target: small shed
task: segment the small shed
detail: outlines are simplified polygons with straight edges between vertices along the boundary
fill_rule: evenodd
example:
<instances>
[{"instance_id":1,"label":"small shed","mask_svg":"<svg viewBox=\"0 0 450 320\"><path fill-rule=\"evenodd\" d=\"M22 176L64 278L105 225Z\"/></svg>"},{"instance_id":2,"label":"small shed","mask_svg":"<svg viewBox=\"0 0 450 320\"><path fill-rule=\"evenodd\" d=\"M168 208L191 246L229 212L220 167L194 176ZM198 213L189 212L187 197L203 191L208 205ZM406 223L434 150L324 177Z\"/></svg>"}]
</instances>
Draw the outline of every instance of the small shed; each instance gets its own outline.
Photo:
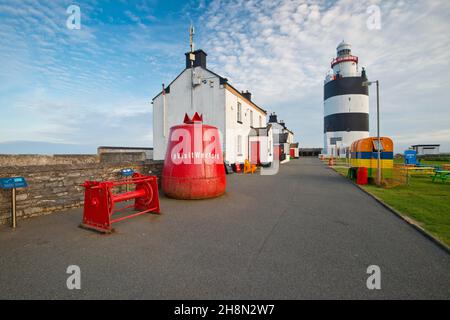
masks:
<instances>
[{"instance_id":1,"label":"small shed","mask_svg":"<svg viewBox=\"0 0 450 320\"><path fill-rule=\"evenodd\" d=\"M439 150L440 144L419 144L415 145L412 145L410 149L415 150L418 156L423 155L437 155L441 152Z\"/></svg>"},{"instance_id":2,"label":"small shed","mask_svg":"<svg viewBox=\"0 0 450 320\"><path fill-rule=\"evenodd\" d=\"M248 139L249 139L248 145L249 149L248 152L251 164L266 165L270 164L273 160L273 149L274 147L273 142L272 131L272 127L270 124L265 127L255 128L251 128Z\"/></svg>"},{"instance_id":3,"label":"small shed","mask_svg":"<svg viewBox=\"0 0 450 320\"><path fill-rule=\"evenodd\" d=\"M291 143L290 146L290 157L293 158L299 158L299 143Z\"/></svg>"}]
</instances>

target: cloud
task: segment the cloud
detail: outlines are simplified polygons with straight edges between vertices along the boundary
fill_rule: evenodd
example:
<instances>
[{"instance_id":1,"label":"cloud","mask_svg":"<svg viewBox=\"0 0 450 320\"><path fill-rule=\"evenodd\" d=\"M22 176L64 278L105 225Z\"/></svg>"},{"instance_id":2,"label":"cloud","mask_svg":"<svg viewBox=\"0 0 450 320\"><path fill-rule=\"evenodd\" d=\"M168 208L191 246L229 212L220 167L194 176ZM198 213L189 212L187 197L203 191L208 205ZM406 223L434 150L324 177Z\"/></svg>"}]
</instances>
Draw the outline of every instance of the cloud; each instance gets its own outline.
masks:
<instances>
[{"instance_id":1,"label":"cloud","mask_svg":"<svg viewBox=\"0 0 450 320\"><path fill-rule=\"evenodd\" d=\"M450 151L450 138L437 133L447 130L450 111L448 107L450 75L448 65L450 42L447 32L450 27L450 1L359 1L343 0L332 2L327 1L277 0L272 1L240 0L223 1L213 0L201 20L202 42L207 52L211 68L227 77L238 87L252 91L257 102L267 109L277 111L295 131L298 139L303 146L322 146L323 108L323 79L330 66L337 44L344 39L353 45L353 54L360 56L360 66L366 66L370 78L380 80L381 86L382 120L382 133L396 137L409 137L401 143L408 143L442 137L445 150ZM366 23L369 16L366 9L373 4L379 5L381 12L381 30L369 30ZM371 127L375 129L374 98L375 92L371 90ZM420 135L407 135L414 132Z\"/></svg>"},{"instance_id":2,"label":"cloud","mask_svg":"<svg viewBox=\"0 0 450 320\"><path fill-rule=\"evenodd\" d=\"M187 24L181 19L175 21L170 17L163 21L156 21L160 18L155 16L152 1L108 2L99 3L89 0L77 2L81 10L81 30L69 30L66 26L66 9L73 1L8 1L0 0L0 101L0 141L29 140L68 144L94 144L99 145L152 146L152 124L150 99L160 88L160 83L176 74L182 64L177 65L174 60L183 58L183 44L172 40L180 34L180 24Z\"/></svg>"},{"instance_id":3,"label":"cloud","mask_svg":"<svg viewBox=\"0 0 450 320\"><path fill-rule=\"evenodd\" d=\"M73 101L69 98L59 97L53 99L46 89L38 88L28 96L18 99L12 107L16 114L22 115L22 121L37 122L37 126L24 127L13 125L3 127L3 131L16 140L35 140L55 143L78 144L89 144L94 143L105 145L152 145L152 140L148 138L151 131L150 125L152 116L148 99L124 94L119 97L113 102L96 101L95 109L91 107L93 97L83 100Z\"/></svg>"},{"instance_id":4,"label":"cloud","mask_svg":"<svg viewBox=\"0 0 450 320\"><path fill-rule=\"evenodd\" d=\"M78 1L81 11L82 30L66 29L67 7L73 1L0 1L0 137L0 141L19 139L66 143L151 145L151 98L159 91L162 82L169 83L184 66L184 53L187 48L187 27L192 22L196 28L195 46L207 50L209 68L228 78L240 90L250 89L257 104L270 111L276 111L296 133L297 140L304 146L321 146L323 119L323 80L335 52L336 45L343 39L352 43L354 54L359 56L361 65L367 67L369 77L381 82L381 134L392 136L401 148L414 143L442 143L442 150L450 151L449 125L450 75L448 64L450 48L450 2L444 0L426 1L383 1L263 0L188 1L163 13L157 10L159 4L154 1L129 1L99 2L92 0ZM378 4L381 9L381 30L369 30L366 25L368 15L366 11L370 4ZM375 128L375 95L371 88L371 129Z\"/></svg>"}]
</instances>

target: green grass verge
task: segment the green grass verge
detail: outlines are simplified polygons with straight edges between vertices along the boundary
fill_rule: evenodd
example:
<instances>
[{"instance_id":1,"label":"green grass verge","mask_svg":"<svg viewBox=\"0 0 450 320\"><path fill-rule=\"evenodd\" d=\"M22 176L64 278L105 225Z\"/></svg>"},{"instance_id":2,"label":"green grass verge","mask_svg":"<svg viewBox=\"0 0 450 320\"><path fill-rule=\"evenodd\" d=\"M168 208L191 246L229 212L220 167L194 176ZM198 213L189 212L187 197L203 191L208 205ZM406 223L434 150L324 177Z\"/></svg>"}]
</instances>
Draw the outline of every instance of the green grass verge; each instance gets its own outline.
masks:
<instances>
[{"instance_id":1,"label":"green grass verge","mask_svg":"<svg viewBox=\"0 0 450 320\"><path fill-rule=\"evenodd\" d=\"M444 164L450 164L450 161L447 160L447 158L443 158L443 160L439 160L435 159L434 160L420 159L420 163L423 165L440 166L441 166ZM394 159L394 164L404 164L404 159Z\"/></svg>"},{"instance_id":2,"label":"green grass verge","mask_svg":"<svg viewBox=\"0 0 450 320\"><path fill-rule=\"evenodd\" d=\"M409 184L388 189L380 188L374 185L362 186L365 190L371 193L404 215L412 219L420 226L436 238L437 238L450 247L450 181L443 183L440 181L433 183L430 176L414 176L409 178ZM347 173L347 168L336 168L334 169L345 176Z\"/></svg>"}]
</instances>

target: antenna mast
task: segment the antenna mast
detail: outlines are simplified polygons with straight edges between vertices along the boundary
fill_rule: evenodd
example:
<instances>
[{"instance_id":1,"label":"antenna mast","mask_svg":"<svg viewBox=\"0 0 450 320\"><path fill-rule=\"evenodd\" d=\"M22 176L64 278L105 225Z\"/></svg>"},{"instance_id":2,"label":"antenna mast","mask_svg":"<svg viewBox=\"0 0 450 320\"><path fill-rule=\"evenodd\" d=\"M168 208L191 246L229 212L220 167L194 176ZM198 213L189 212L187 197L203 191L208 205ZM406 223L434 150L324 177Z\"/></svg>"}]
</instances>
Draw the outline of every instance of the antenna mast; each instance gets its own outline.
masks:
<instances>
[{"instance_id":1,"label":"antenna mast","mask_svg":"<svg viewBox=\"0 0 450 320\"><path fill-rule=\"evenodd\" d=\"M191 69L191 108L192 110L194 107L194 66L195 54L193 53L194 51L194 45L193 38L195 33L194 32L194 28L192 24L189 29L190 48L190 52L189 56Z\"/></svg>"},{"instance_id":2,"label":"antenna mast","mask_svg":"<svg viewBox=\"0 0 450 320\"><path fill-rule=\"evenodd\" d=\"M191 25L189 30L190 40L190 52L192 53L194 50L194 45L193 38L195 33L194 28L194 27L195 26Z\"/></svg>"}]
</instances>

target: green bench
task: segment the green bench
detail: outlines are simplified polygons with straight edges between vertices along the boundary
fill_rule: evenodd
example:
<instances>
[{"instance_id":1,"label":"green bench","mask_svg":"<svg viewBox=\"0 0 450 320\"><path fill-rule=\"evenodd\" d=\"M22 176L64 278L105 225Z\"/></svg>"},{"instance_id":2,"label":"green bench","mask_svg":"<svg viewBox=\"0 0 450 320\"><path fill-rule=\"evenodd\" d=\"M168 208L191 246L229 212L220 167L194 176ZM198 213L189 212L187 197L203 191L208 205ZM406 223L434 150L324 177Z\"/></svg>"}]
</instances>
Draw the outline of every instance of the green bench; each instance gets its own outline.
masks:
<instances>
[{"instance_id":1,"label":"green bench","mask_svg":"<svg viewBox=\"0 0 450 320\"><path fill-rule=\"evenodd\" d=\"M450 175L450 171L446 170L436 170L434 176L432 178L432 182L435 182L436 179L441 179L442 182L445 182Z\"/></svg>"}]
</instances>

